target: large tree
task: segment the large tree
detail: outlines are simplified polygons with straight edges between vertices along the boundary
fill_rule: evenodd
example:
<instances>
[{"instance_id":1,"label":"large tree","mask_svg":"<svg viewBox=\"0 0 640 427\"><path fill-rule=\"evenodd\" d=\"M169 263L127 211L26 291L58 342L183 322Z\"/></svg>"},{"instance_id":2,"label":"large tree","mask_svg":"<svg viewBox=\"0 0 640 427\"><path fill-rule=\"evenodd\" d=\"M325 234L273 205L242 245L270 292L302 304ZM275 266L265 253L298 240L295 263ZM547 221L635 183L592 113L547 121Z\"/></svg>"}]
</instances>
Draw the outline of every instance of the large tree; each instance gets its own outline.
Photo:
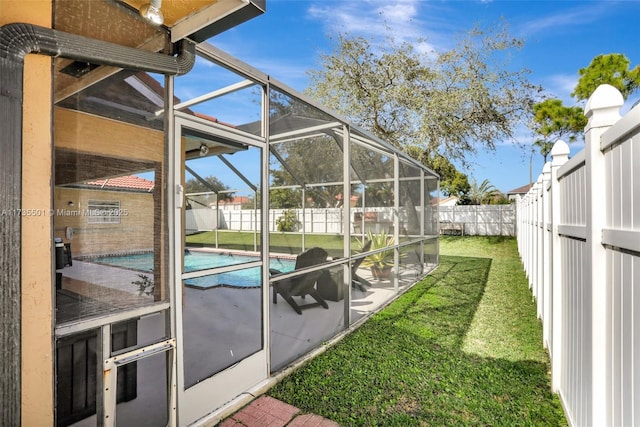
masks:
<instances>
[{"instance_id":1,"label":"large tree","mask_svg":"<svg viewBox=\"0 0 640 427\"><path fill-rule=\"evenodd\" d=\"M541 154L544 158L545 163L554 143L559 139L563 139L570 143L582 138L587 121L582 108L577 106L571 107L565 107L560 99L548 99L533 106L533 117L532 128L539 137L535 141L533 145L539 148Z\"/></svg>"},{"instance_id":2,"label":"large tree","mask_svg":"<svg viewBox=\"0 0 640 427\"><path fill-rule=\"evenodd\" d=\"M341 148L333 137L326 135L289 141L274 145L273 150L279 154L286 164L286 167L278 161L272 159L271 170L271 187L290 186L296 186L296 188L277 188L271 191L270 200L273 207L284 208L294 208L301 207L302 199L302 186L305 186L305 203L307 207L334 207L343 202L341 197L343 190L341 183L343 179L342 160L342 152Z\"/></svg>"},{"instance_id":3,"label":"large tree","mask_svg":"<svg viewBox=\"0 0 640 427\"><path fill-rule=\"evenodd\" d=\"M343 34L339 36L333 53L321 56L321 68L310 72L312 85L308 92L367 130L401 148L418 147L429 157L438 154L467 166L469 156L481 148L494 149L496 143L512 139L516 127L530 110L540 90L526 80L528 70L510 70L505 60L512 51L522 46L522 41L511 37L504 28L488 32L475 29L470 32L453 48L445 52L422 54L409 43L398 43L393 40L379 46L363 38Z\"/></svg>"},{"instance_id":4,"label":"large tree","mask_svg":"<svg viewBox=\"0 0 640 427\"><path fill-rule=\"evenodd\" d=\"M533 145L538 148L545 162L555 142L559 139L564 139L568 142L573 142L583 137L583 131L587 122L582 108L578 106L568 107L563 105L562 101L558 99L548 99L535 105L533 109L533 118L531 127L537 136ZM582 68L578 71L580 78L572 94L579 102L588 99L599 85L608 84L617 88L625 99L640 88L640 66L631 69L629 60L625 55L616 53L595 56L587 67Z\"/></svg>"},{"instance_id":5,"label":"large tree","mask_svg":"<svg viewBox=\"0 0 640 427\"><path fill-rule=\"evenodd\" d=\"M439 155L436 155L424 160L425 165L435 171L440 177L440 191L447 196L455 196L459 198L470 190L470 184L467 175L459 171L449 160L444 157Z\"/></svg>"},{"instance_id":6,"label":"large tree","mask_svg":"<svg viewBox=\"0 0 640 427\"><path fill-rule=\"evenodd\" d=\"M608 84L613 86L619 90L625 99L640 88L640 64L631 70L630 65L630 61L624 54L616 53L597 55L588 66L579 70L580 79L572 94L572 96L579 100L587 100L599 85L603 84Z\"/></svg>"},{"instance_id":7,"label":"large tree","mask_svg":"<svg viewBox=\"0 0 640 427\"><path fill-rule=\"evenodd\" d=\"M208 206L212 203L215 203L216 198L219 200L231 200L235 194L225 191L229 190L229 187L220 181L217 177L211 175L204 178L198 177L192 177L185 182L185 192L187 195L188 205L194 207L193 204L201 206ZM210 193L208 194L196 196L190 195L194 193Z\"/></svg>"},{"instance_id":8,"label":"large tree","mask_svg":"<svg viewBox=\"0 0 640 427\"><path fill-rule=\"evenodd\" d=\"M342 145L341 137L328 130L323 133L308 134L305 129L333 122L335 119L324 112L304 102L283 93L272 91L270 95L270 130L272 134L301 132L297 138L289 138L280 142L272 140L270 170L271 189L269 199L272 208L301 208L303 204L307 207L335 207L343 203L342 197L343 189Z\"/></svg>"}]
</instances>

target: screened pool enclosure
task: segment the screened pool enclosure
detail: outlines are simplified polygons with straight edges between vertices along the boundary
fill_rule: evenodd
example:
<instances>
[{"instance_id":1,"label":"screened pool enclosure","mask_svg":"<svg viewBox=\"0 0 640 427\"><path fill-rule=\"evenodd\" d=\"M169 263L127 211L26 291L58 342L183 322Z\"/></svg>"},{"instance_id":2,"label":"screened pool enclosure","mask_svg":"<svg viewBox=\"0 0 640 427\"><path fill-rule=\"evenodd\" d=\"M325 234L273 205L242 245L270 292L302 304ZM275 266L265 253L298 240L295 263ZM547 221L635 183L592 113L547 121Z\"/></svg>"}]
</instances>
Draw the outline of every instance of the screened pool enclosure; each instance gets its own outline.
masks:
<instances>
[{"instance_id":1,"label":"screened pool enclosure","mask_svg":"<svg viewBox=\"0 0 640 427\"><path fill-rule=\"evenodd\" d=\"M198 46L195 67L186 75L174 78L128 70L118 71L55 104L55 208L54 227L63 260L57 264L56 314L58 423L63 424L96 418L96 396L104 399L104 379L84 380L85 399L94 405L77 409L77 347L84 346L84 368L112 360L118 363L116 410L119 421L133 423L142 414L164 424L175 400L181 426L200 419L273 375L383 306L432 270L438 264L438 176L388 144L363 131L268 76L205 43ZM67 77L56 74L57 89L65 88ZM152 347L153 358L135 353ZM117 361L120 354L127 354L126 363Z\"/></svg>"},{"instance_id":2,"label":"screened pool enclosure","mask_svg":"<svg viewBox=\"0 0 640 427\"><path fill-rule=\"evenodd\" d=\"M438 179L433 173L389 145L362 131L286 87L234 61L211 47L204 47L193 73L202 73L201 93L191 94L193 74L176 79L175 92L179 99L192 98L176 105L176 116L190 120L196 118L211 129L211 135L190 136L186 130L187 147L184 168L185 198L184 243L188 251L204 250L227 254L232 264L234 254L250 252L262 256L263 280L272 289L268 306L271 350L271 370L279 369L378 307L405 287L414 283L437 264L437 207L431 203L438 191ZM325 251L299 271L285 272L278 268L279 259L293 258L317 246ZM321 298L318 302L312 294L288 295L295 303L290 305L277 289L284 280L287 286L315 289ZM258 332L261 320L258 311L255 315L253 333ZM238 321L246 318L246 312L239 311L230 315ZM317 277L313 286L303 284L308 276ZM257 333L253 340L256 350L262 344ZM376 274L376 260L384 273ZM211 299L219 299L215 290L211 290ZM234 265L236 269L253 268L246 265ZM248 338L236 337L244 343Z\"/></svg>"}]
</instances>

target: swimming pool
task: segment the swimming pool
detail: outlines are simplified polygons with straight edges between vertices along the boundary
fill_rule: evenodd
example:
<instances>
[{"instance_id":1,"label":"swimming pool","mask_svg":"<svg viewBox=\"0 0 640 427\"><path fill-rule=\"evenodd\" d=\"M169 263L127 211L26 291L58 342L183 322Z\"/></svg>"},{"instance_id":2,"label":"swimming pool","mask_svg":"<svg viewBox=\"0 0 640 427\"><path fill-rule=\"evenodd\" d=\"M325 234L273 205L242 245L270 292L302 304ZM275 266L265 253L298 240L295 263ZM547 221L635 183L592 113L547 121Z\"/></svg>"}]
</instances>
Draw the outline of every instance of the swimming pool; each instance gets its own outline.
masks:
<instances>
[{"instance_id":1,"label":"swimming pool","mask_svg":"<svg viewBox=\"0 0 640 427\"><path fill-rule=\"evenodd\" d=\"M259 266L235 271L204 276L196 278L186 279L185 283L190 286L203 289L221 286L244 287L259 287L261 282L261 270ZM259 257L227 252L223 253L198 251L187 251L184 257L185 272L191 272L220 267L241 264L258 261ZM122 255L115 255L95 257L85 260L92 262L145 272L153 272L153 252ZM293 271L295 264L295 259L271 257L269 268L276 269L283 272Z\"/></svg>"}]
</instances>

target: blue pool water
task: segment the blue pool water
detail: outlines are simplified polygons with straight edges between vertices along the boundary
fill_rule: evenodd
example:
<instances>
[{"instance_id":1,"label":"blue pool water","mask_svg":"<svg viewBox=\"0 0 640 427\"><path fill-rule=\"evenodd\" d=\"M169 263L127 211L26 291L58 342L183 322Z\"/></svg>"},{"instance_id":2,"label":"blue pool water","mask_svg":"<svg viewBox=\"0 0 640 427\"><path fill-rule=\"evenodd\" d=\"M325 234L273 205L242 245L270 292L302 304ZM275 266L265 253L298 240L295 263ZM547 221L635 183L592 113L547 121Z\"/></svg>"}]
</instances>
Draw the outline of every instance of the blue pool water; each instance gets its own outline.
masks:
<instances>
[{"instance_id":1,"label":"blue pool water","mask_svg":"<svg viewBox=\"0 0 640 427\"><path fill-rule=\"evenodd\" d=\"M255 267L231 272L209 275L185 280L185 284L199 288L209 288L224 285L238 287L260 287L260 267ZM258 261L259 257L226 253L216 253L192 251L185 254L184 260L185 272L190 272L226 266L235 265ZM93 262L146 272L153 272L153 253L134 254L97 257L89 259ZM284 272L292 271L295 266L295 259L271 258L269 267Z\"/></svg>"}]
</instances>

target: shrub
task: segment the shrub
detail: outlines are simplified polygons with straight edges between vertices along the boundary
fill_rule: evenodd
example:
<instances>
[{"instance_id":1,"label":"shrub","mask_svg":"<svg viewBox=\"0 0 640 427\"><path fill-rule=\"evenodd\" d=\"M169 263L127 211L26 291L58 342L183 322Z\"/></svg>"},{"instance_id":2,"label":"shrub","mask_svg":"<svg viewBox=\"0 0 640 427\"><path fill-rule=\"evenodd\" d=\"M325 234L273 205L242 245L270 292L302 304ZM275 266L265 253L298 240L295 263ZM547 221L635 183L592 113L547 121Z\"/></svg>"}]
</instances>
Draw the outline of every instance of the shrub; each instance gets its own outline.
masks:
<instances>
[{"instance_id":1,"label":"shrub","mask_svg":"<svg viewBox=\"0 0 640 427\"><path fill-rule=\"evenodd\" d=\"M281 232L289 232L296 231L300 223L294 210L290 209L284 211L282 215L276 219L277 230Z\"/></svg>"}]
</instances>

